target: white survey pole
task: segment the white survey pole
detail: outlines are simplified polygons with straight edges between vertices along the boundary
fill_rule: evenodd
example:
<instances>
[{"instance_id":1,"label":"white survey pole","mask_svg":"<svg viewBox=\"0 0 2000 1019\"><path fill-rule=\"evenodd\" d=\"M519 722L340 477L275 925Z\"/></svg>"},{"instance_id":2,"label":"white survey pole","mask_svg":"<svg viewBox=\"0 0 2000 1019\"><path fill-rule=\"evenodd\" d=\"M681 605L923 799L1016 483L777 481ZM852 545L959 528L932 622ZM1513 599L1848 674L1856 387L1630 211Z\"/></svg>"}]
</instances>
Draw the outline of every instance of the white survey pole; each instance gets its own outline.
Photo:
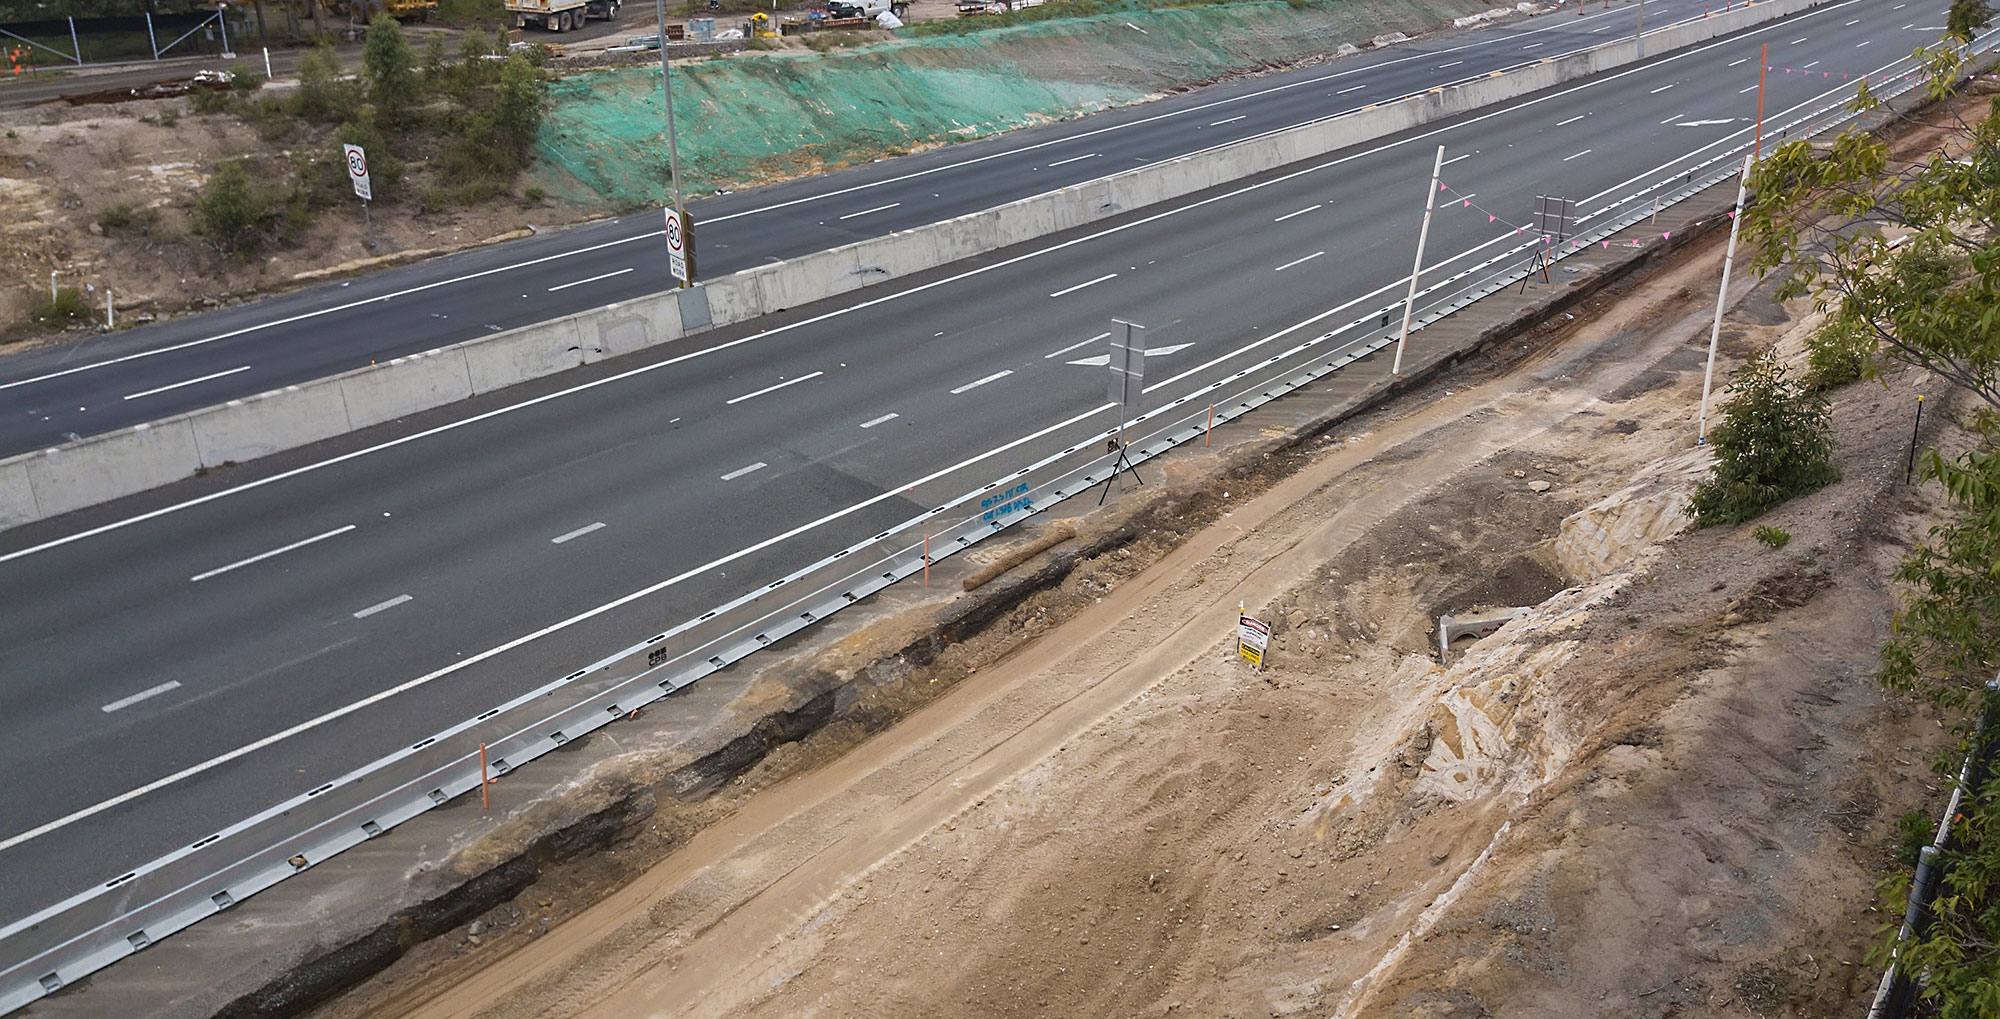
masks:
<instances>
[{"instance_id":1,"label":"white survey pole","mask_svg":"<svg viewBox=\"0 0 2000 1019\"><path fill-rule=\"evenodd\" d=\"M115 314L111 289L107 286L105 293L106 321L106 329L109 330L115 329Z\"/></svg>"},{"instance_id":2,"label":"white survey pole","mask_svg":"<svg viewBox=\"0 0 2000 1019\"><path fill-rule=\"evenodd\" d=\"M265 77L267 81L273 77L272 66L268 46L264 46L262 50L266 72Z\"/></svg>"},{"instance_id":3,"label":"white survey pole","mask_svg":"<svg viewBox=\"0 0 2000 1019\"><path fill-rule=\"evenodd\" d=\"M1440 145L1437 152L1427 194L1426 205L1414 264L1407 293L1401 329L1392 366L1392 375L1399 374L1413 313L1413 304L1417 289L1428 233L1435 205L1435 197L1439 189L1439 177L1444 159L1445 147Z\"/></svg>"},{"instance_id":4,"label":"white survey pole","mask_svg":"<svg viewBox=\"0 0 2000 1019\"><path fill-rule=\"evenodd\" d=\"M1741 173L1721 282L1712 327L1698 421L1698 445L1706 443L1706 418L1721 325L1725 307L1736 245L1747 192L1747 178L1755 158L1754 152L1746 155Z\"/></svg>"}]
</instances>

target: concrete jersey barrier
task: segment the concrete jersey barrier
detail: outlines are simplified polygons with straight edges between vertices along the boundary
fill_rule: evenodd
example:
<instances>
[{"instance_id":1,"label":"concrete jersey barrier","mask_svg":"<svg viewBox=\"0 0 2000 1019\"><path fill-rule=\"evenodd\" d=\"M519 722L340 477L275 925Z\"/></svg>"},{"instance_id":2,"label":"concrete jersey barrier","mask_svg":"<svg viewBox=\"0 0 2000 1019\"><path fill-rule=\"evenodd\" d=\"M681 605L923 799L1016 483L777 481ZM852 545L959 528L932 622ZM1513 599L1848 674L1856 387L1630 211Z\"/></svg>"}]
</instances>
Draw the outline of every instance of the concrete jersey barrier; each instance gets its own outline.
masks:
<instances>
[{"instance_id":1,"label":"concrete jersey barrier","mask_svg":"<svg viewBox=\"0 0 2000 1019\"><path fill-rule=\"evenodd\" d=\"M710 329L801 306L1095 222L1586 77L1806 10L1834 0L1755 0L1743 7L1515 69L1157 163L937 223L731 274L684 291L669 291L508 331L0 461L0 528L14 527L166 485L208 469L261 457Z\"/></svg>"}]
</instances>

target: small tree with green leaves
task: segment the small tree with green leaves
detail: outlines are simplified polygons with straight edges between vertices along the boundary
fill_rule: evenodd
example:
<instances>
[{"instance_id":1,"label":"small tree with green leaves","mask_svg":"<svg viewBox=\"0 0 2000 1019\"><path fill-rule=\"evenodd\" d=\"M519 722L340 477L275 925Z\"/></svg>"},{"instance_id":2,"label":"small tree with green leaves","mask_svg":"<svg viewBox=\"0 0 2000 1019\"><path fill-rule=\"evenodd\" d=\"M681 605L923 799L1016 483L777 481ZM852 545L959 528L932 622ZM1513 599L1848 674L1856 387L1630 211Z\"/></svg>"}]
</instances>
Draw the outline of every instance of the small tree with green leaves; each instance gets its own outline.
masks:
<instances>
[{"instance_id":1,"label":"small tree with green leaves","mask_svg":"<svg viewBox=\"0 0 2000 1019\"><path fill-rule=\"evenodd\" d=\"M247 169L241 160L231 160L220 165L195 203L195 217L197 230L225 253L243 254L255 249L261 240L261 230L269 211L267 204L252 187Z\"/></svg>"},{"instance_id":2,"label":"small tree with green leaves","mask_svg":"<svg viewBox=\"0 0 2000 1019\"><path fill-rule=\"evenodd\" d=\"M548 85L541 70L517 53L503 62L494 94L493 117L494 130L518 166L524 164L538 136L548 95Z\"/></svg>"},{"instance_id":3,"label":"small tree with green leaves","mask_svg":"<svg viewBox=\"0 0 2000 1019\"><path fill-rule=\"evenodd\" d=\"M380 13L369 23L364 42L362 58L364 71L370 83L370 94L381 114L394 122L407 116L419 99L416 55L407 40L398 21L385 13Z\"/></svg>"},{"instance_id":4,"label":"small tree with green leaves","mask_svg":"<svg viewBox=\"0 0 2000 1019\"><path fill-rule=\"evenodd\" d=\"M1727 392L1733 396L1722 408L1722 422L1711 432L1716 458L1711 476L1699 485L1686 508L1698 527L1744 522L1796 496L1814 491L1840 478L1831 461L1832 444L1828 404L1823 396L1804 392L1788 378L1784 365L1769 352L1737 370Z\"/></svg>"}]
</instances>

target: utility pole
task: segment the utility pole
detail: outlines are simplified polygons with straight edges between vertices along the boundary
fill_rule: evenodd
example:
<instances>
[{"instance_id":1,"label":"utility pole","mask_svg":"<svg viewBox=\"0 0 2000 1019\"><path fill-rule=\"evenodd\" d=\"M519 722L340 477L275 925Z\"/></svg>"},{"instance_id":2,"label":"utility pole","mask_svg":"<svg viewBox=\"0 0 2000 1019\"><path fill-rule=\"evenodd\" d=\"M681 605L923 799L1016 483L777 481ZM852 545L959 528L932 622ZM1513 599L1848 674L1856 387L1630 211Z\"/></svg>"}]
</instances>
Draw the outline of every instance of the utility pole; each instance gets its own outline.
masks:
<instances>
[{"instance_id":1,"label":"utility pole","mask_svg":"<svg viewBox=\"0 0 2000 1019\"><path fill-rule=\"evenodd\" d=\"M1392 375L1399 375L1413 313L1413 304L1417 289L1428 233L1435 205L1435 197L1439 189L1439 178L1444 158L1445 147L1441 144L1437 150L1433 171L1430 180L1417 250L1408 288L1400 333L1392 366Z\"/></svg>"},{"instance_id":2,"label":"utility pole","mask_svg":"<svg viewBox=\"0 0 2000 1019\"><path fill-rule=\"evenodd\" d=\"M687 251L685 277L679 280L679 285L684 288L692 286L695 276L691 231L686 217L678 160L676 128L673 108L667 28L665 17L664 0L656 0L662 73L663 102L669 152L672 217L679 222L679 231Z\"/></svg>"}]
</instances>

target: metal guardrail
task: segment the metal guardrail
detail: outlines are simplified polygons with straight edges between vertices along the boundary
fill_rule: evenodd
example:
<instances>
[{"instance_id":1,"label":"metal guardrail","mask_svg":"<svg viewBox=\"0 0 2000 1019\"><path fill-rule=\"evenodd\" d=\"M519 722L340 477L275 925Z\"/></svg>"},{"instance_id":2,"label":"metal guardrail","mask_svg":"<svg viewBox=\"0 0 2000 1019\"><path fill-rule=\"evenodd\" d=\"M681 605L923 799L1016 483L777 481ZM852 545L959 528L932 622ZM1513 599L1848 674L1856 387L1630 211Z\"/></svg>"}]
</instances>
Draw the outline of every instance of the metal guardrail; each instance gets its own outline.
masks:
<instances>
[{"instance_id":1,"label":"metal guardrail","mask_svg":"<svg viewBox=\"0 0 2000 1019\"><path fill-rule=\"evenodd\" d=\"M482 785L478 746L485 744L492 774L499 776L700 680L890 585L933 564L1109 480L1114 460L1100 446L1115 425L690 620L137 868L0 929L0 1015L23 1006ZM1223 424L1390 345L1395 338L1365 328L1401 301L1378 307L1125 422L1127 430L1148 429L1126 449L1130 462L1140 465ZM1745 144L1721 152L1693 168L1581 216L1598 224L1550 254L1557 264L1732 175ZM1522 257L1543 243L1535 236L1424 288L1411 328L1414 333L1535 273ZM1852 118L1842 101L1826 103L1778 128L1818 133ZM1070 423L1114 408L1109 402Z\"/></svg>"}]
</instances>

